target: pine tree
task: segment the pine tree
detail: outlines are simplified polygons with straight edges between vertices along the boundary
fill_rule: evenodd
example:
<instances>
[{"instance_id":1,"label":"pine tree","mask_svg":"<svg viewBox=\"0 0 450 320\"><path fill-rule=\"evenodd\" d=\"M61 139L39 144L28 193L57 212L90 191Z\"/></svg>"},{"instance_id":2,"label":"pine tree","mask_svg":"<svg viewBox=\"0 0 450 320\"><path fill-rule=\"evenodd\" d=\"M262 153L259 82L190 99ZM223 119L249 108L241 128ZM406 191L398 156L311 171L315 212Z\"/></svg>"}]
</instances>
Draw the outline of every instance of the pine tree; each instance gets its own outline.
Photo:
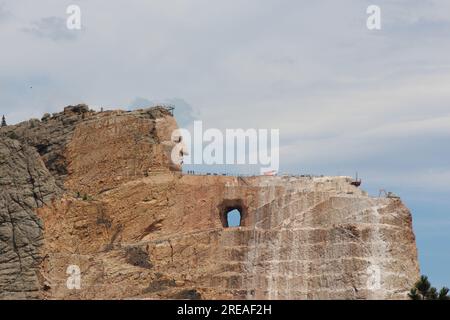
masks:
<instances>
[{"instance_id":1,"label":"pine tree","mask_svg":"<svg viewBox=\"0 0 450 320\"><path fill-rule=\"evenodd\" d=\"M430 282L428 281L428 277L424 275L423 274L417 282L416 282L415 286L422 297L423 300L427 297L431 286Z\"/></svg>"},{"instance_id":2,"label":"pine tree","mask_svg":"<svg viewBox=\"0 0 450 320\"><path fill-rule=\"evenodd\" d=\"M449 288L445 287L443 287L440 291L438 296L438 300L450 300L450 296L449 298L448 294L450 290Z\"/></svg>"},{"instance_id":3,"label":"pine tree","mask_svg":"<svg viewBox=\"0 0 450 320\"><path fill-rule=\"evenodd\" d=\"M410 291L407 295L413 300L450 300L448 294L450 290L446 287L444 287L438 292L436 288L431 286L427 276L422 275L415 285Z\"/></svg>"},{"instance_id":4,"label":"pine tree","mask_svg":"<svg viewBox=\"0 0 450 320\"><path fill-rule=\"evenodd\" d=\"M426 298L429 300L437 300L438 296L438 293L436 288L432 287L431 287L428 293Z\"/></svg>"},{"instance_id":5,"label":"pine tree","mask_svg":"<svg viewBox=\"0 0 450 320\"><path fill-rule=\"evenodd\" d=\"M416 288L412 288L408 294L409 297L413 300L421 300L421 298L419 294L418 295L417 290Z\"/></svg>"},{"instance_id":6,"label":"pine tree","mask_svg":"<svg viewBox=\"0 0 450 320\"><path fill-rule=\"evenodd\" d=\"M3 127L7 126L6 120L4 115L2 116L1 127Z\"/></svg>"}]
</instances>

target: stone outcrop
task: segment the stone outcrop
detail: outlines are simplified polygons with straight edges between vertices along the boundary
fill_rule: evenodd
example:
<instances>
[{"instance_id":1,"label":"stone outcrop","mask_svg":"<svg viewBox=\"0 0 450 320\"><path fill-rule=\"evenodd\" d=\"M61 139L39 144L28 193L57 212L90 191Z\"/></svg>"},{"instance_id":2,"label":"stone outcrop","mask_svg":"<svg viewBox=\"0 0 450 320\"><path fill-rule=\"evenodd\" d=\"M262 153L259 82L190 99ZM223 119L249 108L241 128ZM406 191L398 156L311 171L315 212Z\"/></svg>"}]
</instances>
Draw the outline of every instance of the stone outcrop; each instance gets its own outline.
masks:
<instances>
[{"instance_id":1,"label":"stone outcrop","mask_svg":"<svg viewBox=\"0 0 450 320\"><path fill-rule=\"evenodd\" d=\"M11 147L3 148L0 169L2 173L1 187L10 192L21 192L23 198L31 200L25 211L28 219L13 219L7 209L0 230L0 240L9 245L10 258L0 261L0 297L7 298L17 293L34 292L22 297L37 297L53 299L99 299L108 298L165 299L397 299L403 299L419 275L414 234L412 230L411 214L398 198L372 198L352 184L349 177L263 177L195 176L182 174L179 167L170 162L170 153L175 143L170 136L177 123L164 107L126 112L122 111L94 112L82 105L65 108L63 113L45 116L41 121L36 120L30 130L30 122L3 128L0 134L17 140L7 140L8 145L24 148L35 157L22 155L22 161L32 161L35 174L33 179L19 170L13 174L15 160L8 159ZM30 233L21 232L34 245L19 257L29 256L30 276L19 272L26 280L16 281L3 270L14 270L8 263L18 263L17 242L12 237L10 229L25 229L28 220L34 223ZM81 274L81 290L67 289L67 268L72 265L80 266ZM227 228L226 215L230 209L237 209L242 213L241 227ZM34 203L27 188L46 191ZM2 177L7 170L6 176L17 175L20 185ZM11 199L2 197L2 210L13 204Z\"/></svg>"},{"instance_id":2,"label":"stone outcrop","mask_svg":"<svg viewBox=\"0 0 450 320\"><path fill-rule=\"evenodd\" d=\"M56 198L60 191L53 177L48 171L38 154L33 148L22 144L18 141L3 137L0 140L0 271L0 298L36 298L40 296L39 266L42 260L41 249L43 238L42 222L35 213L35 209Z\"/></svg>"}]
</instances>

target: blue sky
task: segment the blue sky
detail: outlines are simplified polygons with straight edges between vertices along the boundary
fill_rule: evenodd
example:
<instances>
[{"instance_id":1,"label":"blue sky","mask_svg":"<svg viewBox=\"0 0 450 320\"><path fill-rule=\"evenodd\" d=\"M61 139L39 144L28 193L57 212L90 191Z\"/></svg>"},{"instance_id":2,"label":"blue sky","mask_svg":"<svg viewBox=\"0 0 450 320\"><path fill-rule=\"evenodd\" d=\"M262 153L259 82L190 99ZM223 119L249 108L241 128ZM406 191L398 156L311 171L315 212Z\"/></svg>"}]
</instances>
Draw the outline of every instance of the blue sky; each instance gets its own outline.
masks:
<instances>
[{"instance_id":1,"label":"blue sky","mask_svg":"<svg viewBox=\"0 0 450 320\"><path fill-rule=\"evenodd\" d=\"M381 188L398 193L412 211L422 270L436 286L450 285L450 275L445 268L450 262L450 163L450 0L372 0L314 1L276 0L221 1L199 0L147 1L129 0L125 6L122 1L76 0L0 0L0 113L6 113L8 122L13 123L33 117L40 118L44 112L55 112L70 104L84 102L96 108L132 107L155 101L175 103L180 124L187 127L193 119L203 120L206 127L225 128L280 128L281 148L281 172L351 175L357 170L364 181L363 187L375 196ZM77 3L82 9L82 31L72 31L65 28L66 7ZM373 4L381 6L382 30L370 32L366 27L366 7Z\"/></svg>"}]
</instances>

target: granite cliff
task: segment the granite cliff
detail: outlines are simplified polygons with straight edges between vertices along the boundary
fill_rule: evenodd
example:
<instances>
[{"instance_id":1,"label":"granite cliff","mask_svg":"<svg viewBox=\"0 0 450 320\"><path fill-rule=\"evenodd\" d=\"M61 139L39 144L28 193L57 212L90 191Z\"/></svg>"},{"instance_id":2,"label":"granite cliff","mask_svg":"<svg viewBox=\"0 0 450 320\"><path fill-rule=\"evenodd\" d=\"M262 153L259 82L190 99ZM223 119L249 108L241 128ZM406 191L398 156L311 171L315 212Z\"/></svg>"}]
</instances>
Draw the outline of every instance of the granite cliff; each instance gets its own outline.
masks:
<instances>
[{"instance_id":1,"label":"granite cliff","mask_svg":"<svg viewBox=\"0 0 450 320\"><path fill-rule=\"evenodd\" d=\"M374 198L352 185L349 177L268 177L196 176L183 174L180 167L170 161L170 152L177 141L172 141L171 132L178 127L170 112L160 107L127 112L119 111L93 112L86 105L68 106L61 112L0 129L0 298L83 299L219 299L403 299L420 274L410 212L398 198ZM72 265L79 266L81 273L81 289L69 289L67 268ZM232 209L239 209L242 215L241 227L227 228L226 213Z\"/></svg>"}]
</instances>

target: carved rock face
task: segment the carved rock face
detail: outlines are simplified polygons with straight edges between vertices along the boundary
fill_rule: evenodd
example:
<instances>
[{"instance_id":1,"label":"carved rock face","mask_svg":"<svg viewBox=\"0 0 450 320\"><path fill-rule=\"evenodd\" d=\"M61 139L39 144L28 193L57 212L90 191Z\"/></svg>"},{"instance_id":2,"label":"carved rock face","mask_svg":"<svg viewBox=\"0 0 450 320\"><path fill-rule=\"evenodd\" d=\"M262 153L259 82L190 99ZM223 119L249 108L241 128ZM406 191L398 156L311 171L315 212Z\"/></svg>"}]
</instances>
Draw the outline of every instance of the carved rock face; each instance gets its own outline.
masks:
<instances>
[{"instance_id":1,"label":"carved rock face","mask_svg":"<svg viewBox=\"0 0 450 320\"><path fill-rule=\"evenodd\" d=\"M72 112L57 114L36 125L35 135L26 134L21 125L8 130L17 134L22 142L31 141L33 146L47 145L39 151L43 160L49 159L49 154L61 154L65 171L49 170L65 188L61 194L35 151L27 147L34 157L26 156L38 169L31 180L28 173L17 170L24 199L29 199L30 207L26 211L36 225L31 233L35 250L25 250L45 259L33 259L33 272L39 275L15 289L32 288L36 297L75 299L104 298L160 298L193 299L205 298L292 299L403 299L419 275L416 249L410 214L399 199L371 198L351 184L351 177L260 177L194 176L184 175L171 163L170 152L174 145L171 135L176 126L174 119L162 108L130 112L84 112L84 118L66 119L74 116ZM27 219L16 219L14 229L7 210L0 228L0 241L9 245L8 253L12 258L16 251L11 231L25 226ZM66 270L69 265L78 265L81 271L81 290L69 290L66 285ZM226 212L237 208L242 214L241 227L227 228ZM28 189L42 190L46 196L34 203ZM51 131L52 124L65 134L63 139L43 133ZM10 171L8 180L0 180L2 186L11 190L14 179ZM0 168L15 168L18 159L6 164L0 159ZM1 208L13 205L12 199L2 196ZM1 274L0 283L14 283L13 278ZM0 259L0 270L9 263ZM3 298L13 294L4 289Z\"/></svg>"}]
</instances>

